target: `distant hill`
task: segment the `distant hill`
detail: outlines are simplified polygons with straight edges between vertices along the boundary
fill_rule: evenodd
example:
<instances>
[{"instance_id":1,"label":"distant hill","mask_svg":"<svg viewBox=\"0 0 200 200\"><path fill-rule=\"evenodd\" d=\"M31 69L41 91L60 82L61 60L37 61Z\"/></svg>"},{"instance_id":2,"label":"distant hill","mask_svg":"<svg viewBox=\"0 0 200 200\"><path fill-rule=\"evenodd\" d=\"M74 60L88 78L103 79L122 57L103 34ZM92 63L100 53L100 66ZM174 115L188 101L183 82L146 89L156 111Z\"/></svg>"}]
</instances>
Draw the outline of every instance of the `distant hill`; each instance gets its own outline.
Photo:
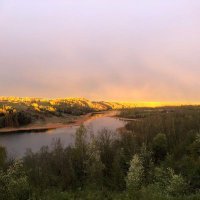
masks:
<instances>
[{"instance_id":1,"label":"distant hill","mask_svg":"<svg viewBox=\"0 0 200 200\"><path fill-rule=\"evenodd\" d=\"M0 128L11 127L19 127L24 126L35 123L41 122L48 123L50 118L54 117L54 122L60 122L64 121L64 123L71 121L80 116L89 113L95 112L112 110L121 109L126 110L123 112L127 113L126 108L145 107L153 107L167 105L174 105L173 103L145 102L141 103L121 102L95 101L92 101L85 98L60 98L54 99L36 98L32 98L24 97L26 98L16 97L0 97Z\"/></svg>"},{"instance_id":2,"label":"distant hill","mask_svg":"<svg viewBox=\"0 0 200 200\"><path fill-rule=\"evenodd\" d=\"M87 99L83 98L68 98L52 99L36 98L6 97L0 97L0 128L11 127L18 127L27 125L37 121L46 121L50 117L57 117L65 119L65 121L68 119L73 121L74 117L82 115L93 112L106 111L114 109L118 109L127 108L127 105L121 103L113 102L95 101L91 101Z\"/></svg>"},{"instance_id":3,"label":"distant hill","mask_svg":"<svg viewBox=\"0 0 200 200\"><path fill-rule=\"evenodd\" d=\"M28 110L26 109L33 110L43 112L48 112L46 111L53 112L65 112L71 114L78 112L82 112L76 114L82 114L93 111L104 111L114 109L118 109L127 108L129 104L115 102L95 101L91 101L87 99L83 98L62 98L56 99L34 98L30 98L24 97L26 98L16 97L0 97L0 112L17 111Z\"/></svg>"},{"instance_id":4,"label":"distant hill","mask_svg":"<svg viewBox=\"0 0 200 200\"><path fill-rule=\"evenodd\" d=\"M161 102L120 102L98 101L92 101L85 98L65 98L49 99L43 98L15 97L0 97L0 113L15 111L19 111L32 110L40 112L51 112L51 113L55 112L72 114L77 115L88 113L88 112L103 111L114 109L118 109L138 107L156 107L169 105L170 106L184 105L184 102L183 104L179 103Z\"/></svg>"}]
</instances>

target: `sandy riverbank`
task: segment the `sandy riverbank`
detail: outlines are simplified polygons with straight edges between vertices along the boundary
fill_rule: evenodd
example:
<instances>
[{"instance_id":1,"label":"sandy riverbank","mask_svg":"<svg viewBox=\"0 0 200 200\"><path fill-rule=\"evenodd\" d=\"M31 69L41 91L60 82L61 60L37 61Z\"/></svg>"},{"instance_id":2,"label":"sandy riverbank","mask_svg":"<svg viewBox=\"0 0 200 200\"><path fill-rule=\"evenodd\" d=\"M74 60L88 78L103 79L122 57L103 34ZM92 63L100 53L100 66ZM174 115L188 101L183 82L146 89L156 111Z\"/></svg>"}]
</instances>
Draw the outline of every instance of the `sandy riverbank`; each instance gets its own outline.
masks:
<instances>
[{"instance_id":1,"label":"sandy riverbank","mask_svg":"<svg viewBox=\"0 0 200 200\"><path fill-rule=\"evenodd\" d=\"M104 116L114 116L116 115L116 111L104 111L106 112L102 112L88 113L88 114L75 117L71 118L59 117L46 118L44 122L38 121L29 125L21 127L14 128L10 127L8 128L4 128L0 129L0 134L14 133L33 132L44 132L48 130L62 128L72 126L80 125L85 122L92 119L103 115Z\"/></svg>"}]
</instances>

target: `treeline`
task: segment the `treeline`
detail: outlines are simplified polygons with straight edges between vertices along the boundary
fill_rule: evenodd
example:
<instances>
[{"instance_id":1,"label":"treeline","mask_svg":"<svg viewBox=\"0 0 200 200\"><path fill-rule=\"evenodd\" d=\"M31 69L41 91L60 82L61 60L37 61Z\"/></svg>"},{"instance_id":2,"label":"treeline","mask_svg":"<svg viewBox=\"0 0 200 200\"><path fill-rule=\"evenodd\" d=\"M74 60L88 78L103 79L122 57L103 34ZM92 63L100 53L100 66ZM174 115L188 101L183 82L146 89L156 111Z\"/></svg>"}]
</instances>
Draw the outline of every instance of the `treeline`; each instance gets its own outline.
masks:
<instances>
[{"instance_id":1,"label":"treeline","mask_svg":"<svg viewBox=\"0 0 200 200\"><path fill-rule=\"evenodd\" d=\"M103 130L97 134L92 134L82 126L77 130L74 145L66 147L62 146L62 141L58 140L54 140L51 147L42 147L40 151L35 154L29 149L23 159L17 161L6 159L6 152L4 148L0 148L0 199L5 200L25 200L29 199L34 200L38 199L45 200L57 200L77 199L100 200L106 199L123 200L200 200L200 113L198 108L190 107L178 107L169 112L158 111L137 120L128 122L125 129L123 129L119 132L113 133L107 130Z\"/></svg>"},{"instance_id":2,"label":"treeline","mask_svg":"<svg viewBox=\"0 0 200 200\"><path fill-rule=\"evenodd\" d=\"M0 128L9 127L17 127L29 124L33 121L33 116L29 113L24 111L21 111L17 112L13 112L1 113L0 116Z\"/></svg>"}]
</instances>

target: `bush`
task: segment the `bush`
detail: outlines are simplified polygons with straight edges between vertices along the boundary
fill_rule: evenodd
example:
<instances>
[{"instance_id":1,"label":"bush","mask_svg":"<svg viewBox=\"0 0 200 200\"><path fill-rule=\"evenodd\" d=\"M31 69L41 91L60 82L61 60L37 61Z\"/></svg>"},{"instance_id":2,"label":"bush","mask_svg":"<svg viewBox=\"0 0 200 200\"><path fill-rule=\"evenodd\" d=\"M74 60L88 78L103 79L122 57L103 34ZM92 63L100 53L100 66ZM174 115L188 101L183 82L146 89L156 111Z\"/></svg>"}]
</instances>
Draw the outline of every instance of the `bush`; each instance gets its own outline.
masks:
<instances>
[{"instance_id":1,"label":"bush","mask_svg":"<svg viewBox=\"0 0 200 200\"><path fill-rule=\"evenodd\" d=\"M25 173L23 169L23 165L21 161L17 161L13 163L6 172L1 171L0 174L0 199L5 200L25 200L29 199L29 189L28 178Z\"/></svg>"}]
</instances>

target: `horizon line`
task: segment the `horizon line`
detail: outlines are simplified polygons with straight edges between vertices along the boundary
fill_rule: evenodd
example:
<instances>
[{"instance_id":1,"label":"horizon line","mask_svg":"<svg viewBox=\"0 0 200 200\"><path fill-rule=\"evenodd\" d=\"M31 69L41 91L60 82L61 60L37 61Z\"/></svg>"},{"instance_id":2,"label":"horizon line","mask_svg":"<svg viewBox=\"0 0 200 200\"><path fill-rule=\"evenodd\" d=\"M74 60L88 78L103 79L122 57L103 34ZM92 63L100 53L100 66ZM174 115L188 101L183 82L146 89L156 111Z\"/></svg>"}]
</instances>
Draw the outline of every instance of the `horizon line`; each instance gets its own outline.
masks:
<instances>
[{"instance_id":1,"label":"horizon line","mask_svg":"<svg viewBox=\"0 0 200 200\"><path fill-rule=\"evenodd\" d=\"M88 98L84 97L56 97L52 98L42 97L21 96L0 96L0 100L8 100L13 98L14 99L35 99L50 100L54 100L71 99L83 99L88 100L92 102L107 102L114 103L129 104L132 106L138 107L141 106L157 107L162 106L190 106L188 105L196 106L200 105L200 102L178 101L139 101L121 100L112 100L114 99L106 100L92 100Z\"/></svg>"}]
</instances>

